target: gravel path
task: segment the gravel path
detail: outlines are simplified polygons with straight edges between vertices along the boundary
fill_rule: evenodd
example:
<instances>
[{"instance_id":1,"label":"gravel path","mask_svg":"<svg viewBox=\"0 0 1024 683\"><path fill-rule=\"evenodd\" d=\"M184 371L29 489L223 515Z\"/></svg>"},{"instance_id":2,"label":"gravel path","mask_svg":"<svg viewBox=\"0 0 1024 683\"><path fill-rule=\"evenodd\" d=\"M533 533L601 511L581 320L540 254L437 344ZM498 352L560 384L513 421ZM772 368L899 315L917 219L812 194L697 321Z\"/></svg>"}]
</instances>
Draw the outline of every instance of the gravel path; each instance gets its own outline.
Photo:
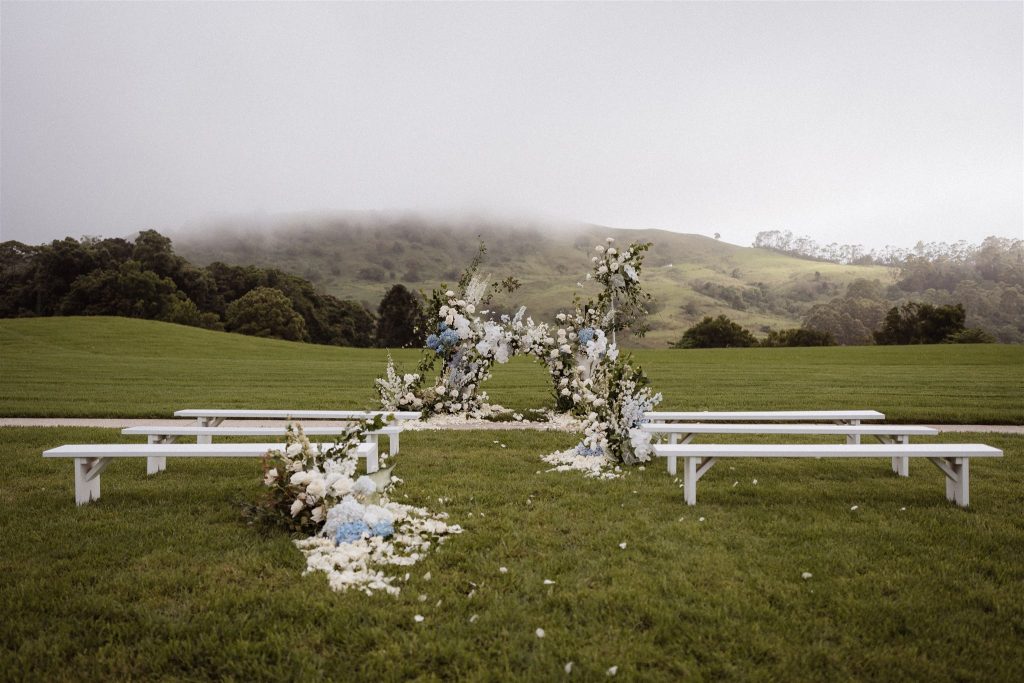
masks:
<instances>
[{"instance_id":1,"label":"gravel path","mask_svg":"<svg viewBox=\"0 0 1024 683\"><path fill-rule=\"evenodd\" d=\"M120 418L108 419L86 418L0 418L0 426L33 427L51 427L56 426L118 428L153 425L166 426L191 426L196 423L192 420L170 419L132 419ZM561 431L567 429L567 425L546 423L467 421L460 423L447 423L436 426L425 424L419 429L488 430L516 430ZM1024 426L1016 425L928 425L942 432L984 432L1018 434L1024 434ZM244 420L226 420L222 426L279 426L281 422ZM331 422L317 420L317 425L334 426ZM413 430L417 429L416 422L406 427Z\"/></svg>"}]
</instances>

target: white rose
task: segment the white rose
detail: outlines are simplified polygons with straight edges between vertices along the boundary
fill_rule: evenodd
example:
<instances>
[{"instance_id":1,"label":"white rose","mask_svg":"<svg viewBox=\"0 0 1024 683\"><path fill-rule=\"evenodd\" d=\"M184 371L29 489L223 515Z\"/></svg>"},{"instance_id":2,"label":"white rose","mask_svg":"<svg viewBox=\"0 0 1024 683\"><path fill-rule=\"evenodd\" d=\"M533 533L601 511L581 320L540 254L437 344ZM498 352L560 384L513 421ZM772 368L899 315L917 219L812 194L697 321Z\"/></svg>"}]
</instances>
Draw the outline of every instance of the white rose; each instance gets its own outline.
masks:
<instances>
[{"instance_id":1,"label":"white rose","mask_svg":"<svg viewBox=\"0 0 1024 683\"><path fill-rule=\"evenodd\" d=\"M403 379L404 383L407 385L413 384L418 378L418 374L404 374Z\"/></svg>"},{"instance_id":2,"label":"white rose","mask_svg":"<svg viewBox=\"0 0 1024 683\"><path fill-rule=\"evenodd\" d=\"M297 498L293 503L290 510L291 516L295 517L303 509L304 505L303 501Z\"/></svg>"},{"instance_id":3,"label":"white rose","mask_svg":"<svg viewBox=\"0 0 1024 683\"><path fill-rule=\"evenodd\" d=\"M311 517L313 521L318 523L323 520L324 508L322 505L313 509Z\"/></svg>"},{"instance_id":4,"label":"white rose","mask_svg":"<svg viewBox=\"0 0 1024 683\"><path fill-rule=\"evenodd\" d=\"M304 486L310 481L311 477L309 473L305 471L299 471L292 475L290 479L290 483L297 486Z\"/></svg>"},{"instance_id":5,"label":"white rose","mask_svg":"<svg viewBox=\"0 0 1024 683\"><path fill-rule=\"evenodd\" d=\"M617 251L614 247L607 249L607 254L611 256L614 256L617 252Z\"/></svg>"},{"instance_id":6,"label":"white rose","mask_svg":"<svg viewBox=\"0 0 1024 683\"><path fill-rule=\"evenodd\" d=\"M599 245L595 247L595 251L599 253L604 253L605 251L605 247L600 245Z\"/></svg>"},{"instance_id":7,"label":"white rose","mask_svg":"<svg viewBox=\"0 0 1024 683\"><path fill-rule=\"evenodd\" d=\"M307 495L311 496L315 499L321 498L326 492L326 486L324 480L318 477L312 480L306 488Z\"/></svg>"},{"instance_id":8,"label":"white rose","mask_svg":"<svg viewBox=\"0 0 1024 683\"><path fill-rule=\"evenodd\" d=\"M465 306L465 308L466 312L471 314L475 313L475 307L473 304L469 304Z\"/></svg>"},{"instance_id":9,"label":"white rose","mask_svg":"<svg viewBox=\"0 0 1024 683\"><path fill-rule=\"evenodd\" d=\"M597 271L600 274L604 274L608 272L608 267L604 265L600 265Z\"/></svg>"},{"instance_id":10,"label":"white rose","mask_svg":"<svg viewBox=\"0 0 1024 683\"><path fill-rule=\"evenodd\" d=\"M278 478L278 472L276 468L272 468L266 472L264 480L265 485L270 486L274 484Z\"/></svg>"}]
</instances>

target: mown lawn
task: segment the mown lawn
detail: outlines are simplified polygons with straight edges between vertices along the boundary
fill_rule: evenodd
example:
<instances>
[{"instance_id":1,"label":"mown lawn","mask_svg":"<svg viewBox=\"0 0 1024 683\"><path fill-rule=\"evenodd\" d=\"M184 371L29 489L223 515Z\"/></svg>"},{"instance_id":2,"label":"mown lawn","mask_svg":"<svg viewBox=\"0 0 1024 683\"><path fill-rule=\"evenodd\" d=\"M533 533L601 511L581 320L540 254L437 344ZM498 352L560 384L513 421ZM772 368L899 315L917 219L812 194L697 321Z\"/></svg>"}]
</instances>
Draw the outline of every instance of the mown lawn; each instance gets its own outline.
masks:
<instances>
[{"instance_id":1,"label":"mown lawn","mask_svg":"<svg viewBox=\"0 0 1024 683\"><path fill-rule=\"evenodd\" d=\"M465 529L416 566L399 596L332 593L321 575L300 576L304 561L284 535L264 536L241 520L237 503L259 490L256 461L171 461L166 473L147 479L142 462L116 462L103 476L103 499L76 509L70 462L43 460L40 451L64 443L127 440L114 430L2 428L0 432L0 677L9 680L524 680L564 680L566 662L574 662L571 679L602 680L613 665L624 680L823 680L1020 681L1024 670L1024 438L989 434L942 435L942 441L983 441L1004 449L1007 457L972 465L972 509L964 511L945 501L941 474L927 462L913 461L909 480L892 476L887 461L740 461L715 467L700 484L700 506L688 509L674 480L655 466L612 482L586 480L575 474L542 473L538 455L575 442L574 436L528 432L446 432L406 434L398 461L406 500L449 512Z\"/></svg>"},{"instance_id":2,"label":"mown lawn","mask_svg":"<svg viewBox=\"0 0 1024 683\"><path fill-rule=\"evenodd\" d=\"M183 407L344 408L376 406L373 380L385 370L386 352L375 349L347 349L251 338L155 322L112 318L45 318L0 321L0 416L165 417ZM890 421L1024 424L1024 345L942 345L938 346L786 349L642 350L635 352L657 390L665 395L664 409L719 410L772 409L875 409L884 412ZM525 357L494 369L494 378L485 386L493 401L518 410L552 405L547 376L542 367ZM393 354L408 371L415 367L420 352L406 349Z\"/></svg>"}]
</instances>

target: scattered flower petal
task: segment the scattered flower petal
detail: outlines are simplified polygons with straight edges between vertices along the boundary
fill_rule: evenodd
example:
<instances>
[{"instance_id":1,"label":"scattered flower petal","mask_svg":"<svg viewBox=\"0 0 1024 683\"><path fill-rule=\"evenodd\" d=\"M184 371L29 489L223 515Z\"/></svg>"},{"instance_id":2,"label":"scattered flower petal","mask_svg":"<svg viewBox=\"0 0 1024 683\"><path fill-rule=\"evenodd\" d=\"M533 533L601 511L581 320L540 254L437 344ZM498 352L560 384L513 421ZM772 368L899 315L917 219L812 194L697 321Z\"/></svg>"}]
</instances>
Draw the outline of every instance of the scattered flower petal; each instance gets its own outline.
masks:
<instances>
[{"instance_id":1,"label":"scattered flower petal","mask_svg":"<svg viewBox=\"0 0 1024 683\"><path fill-rule=\"evenodd\" d=\"M624 550L625 550L627 546L627 542L623 542L619 544L619 547Z\"/></svg>"},{"instance_id":2,"label":"scattered flower petal","mask_svg":"<svg viewBox=\"0 0 1024 683\"><path fill-rule=\"evenodd\" d=\"M544 579L543 584L546 585L554 585L556 582L552 580L548 579Z\"/></svg>"},{"instance_id":3,"label":"scattered flower petal","mask_svg":"<svg viewBox=\"0 0 1024 683\"><path fill-rule=\"evenodd\" d=\"M573 669L574 662L570 661L565 664L564 669L566 674L571 674L571 673Z\"/></svg>"},{"instance_id":4,"label":"scattered flower petal","mask_svg":"<svg viewBox=\"0 0 1024 683\"><path fill-rule=\"evenodd\" d=\"M804 572L801 574L801 578L805 580L812 578L813 574L809 572Z\"/></svg>"},{"instance_id":5,"label":"scattered flower petal","mask_svg":"<svg viewBox=\"0 0 1024 683\"><path fill-rule=\"evenodd\" d=\"M508 571L507 567L502 566L502 567L499 568L499 572L503 574L506 574Z\"/></svg>"},{"instance_id":6,"label":"scattered flower petal","mask_svg":"<svg viewBox=\"0 0 1024 683\"><path fill-rule=\"evenodd\" d=\"M613 666L608 669L607 670L606 674L609 676L614 676L617 674L618 668L617 666Z\"/></svg>"},{"instance_id":7,"label":"scattered flower petal","mask_svg":"<svg viewBox=\"0 0 1024 683\"><path fill-rule=\"evenodd\" d=\"M419 623L423 622L425 618L421 615L417 614L414 617L414 622Z\"/></svg>"},{"instance_id":8,"label":"scattered flower petal","mask_svg":"<svg viewBox=\"0 0 1024 683\"><path fill-rule=\"evenodd\" d=\"M545 636L545 632L543 628L537 628L535 632L537 638L544 638Z\"/></svg>"}]
</instances>

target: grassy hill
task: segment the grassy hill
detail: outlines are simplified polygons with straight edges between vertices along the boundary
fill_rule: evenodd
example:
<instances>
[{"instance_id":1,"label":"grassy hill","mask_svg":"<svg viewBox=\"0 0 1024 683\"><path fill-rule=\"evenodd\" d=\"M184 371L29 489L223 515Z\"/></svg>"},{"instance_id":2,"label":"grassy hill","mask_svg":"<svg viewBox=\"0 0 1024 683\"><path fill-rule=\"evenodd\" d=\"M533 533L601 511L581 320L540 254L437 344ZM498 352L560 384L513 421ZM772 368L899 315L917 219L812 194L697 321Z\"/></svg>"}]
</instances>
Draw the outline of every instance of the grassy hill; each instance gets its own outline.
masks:
<instances>
[{"instance_id":1,"label":"grassy hill","mask_svg":"<svg viewBox=\"0 0 1024 683\"><path fill-rule=\"evenodd\" d=\"M569 308L575 291L589 298L595 291L590 287L578 288L589 268L593 246L611 236L624 245L634 240L654 243L645 264L644 284L657 300L650 321L652 330L645 339L626 342L633 346L662 348L703 316L724 313L757 333L797 326L808 308L845 292L847 284L858 277L890 283L890 270L876 266L848 266L802 259L770 251L733 245L698 235L655 230L623 230L590 225L569 226L487 221L449 223L412 218L352 214L337 218L292 219L260 230L250 225L221 224L173 235L176 251L200 266L218 260L231 264L271 266L306 277L328 293L362 302L373 311L389 286L399 281L412 289L431 290L443 281L452 283L474 255L480 237L489 249L483 271L498 279L511 275L523 282L521 290L494 303L508 310L522 303L536 319L550 319L556 312Z\"/></svg>"},{"instance_id":2,"label":"grassy hill","mask_svg":"<svg viewBox=\"0 0 1024 683\"><path fill-rule=\"evenodd\" d=\"M189 407L292 408L368 408L377 405L372 381L385 370L385 350L344 348L263 339L151 321L95 316L0 320L0 416L169 417L174 410ZM685 410L825 409L878 409L892 421L1024 424L1024 345L938 345L906 347L838 347L799 349L638 350L636 354L656 389L664 394L663 408ZM545 369L529 359L521 358L496 368L486 388L494 402L519 410L552 405ZM411 369L420 355L416 350L394 351L396 361Z\"/></svg>"}]
</instances>

